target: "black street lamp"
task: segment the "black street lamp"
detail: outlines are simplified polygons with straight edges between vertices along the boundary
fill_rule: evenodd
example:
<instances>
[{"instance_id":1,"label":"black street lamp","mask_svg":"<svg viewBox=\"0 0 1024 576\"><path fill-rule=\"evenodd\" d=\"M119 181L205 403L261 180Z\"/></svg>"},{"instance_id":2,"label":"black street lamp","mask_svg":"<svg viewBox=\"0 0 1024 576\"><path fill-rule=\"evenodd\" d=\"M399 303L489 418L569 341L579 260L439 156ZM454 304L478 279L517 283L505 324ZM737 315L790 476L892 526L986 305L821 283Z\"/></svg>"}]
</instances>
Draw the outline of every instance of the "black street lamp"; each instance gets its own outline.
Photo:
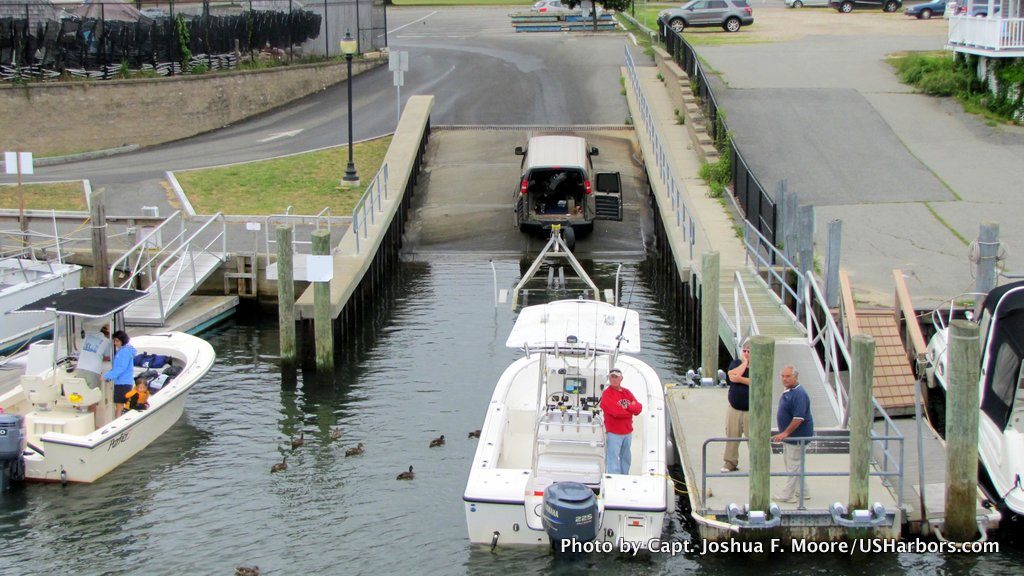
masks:
<instances>
[{"instance_id":1,"label":"black street lamp","mask_svg":"<svg viewBox=\"0 0 1024 576\"><path fill-rule=\"evenodd\" d=\"M353 55L358 51L358 45L357 40L353 38L347 29L345 36L340 42L340 48L345 57L347 64L348 104L348 162L342 182L342 186L358 186L359 180L353 159L353 123L352 100L352 63Z\"/></svg>"}]
</instances>

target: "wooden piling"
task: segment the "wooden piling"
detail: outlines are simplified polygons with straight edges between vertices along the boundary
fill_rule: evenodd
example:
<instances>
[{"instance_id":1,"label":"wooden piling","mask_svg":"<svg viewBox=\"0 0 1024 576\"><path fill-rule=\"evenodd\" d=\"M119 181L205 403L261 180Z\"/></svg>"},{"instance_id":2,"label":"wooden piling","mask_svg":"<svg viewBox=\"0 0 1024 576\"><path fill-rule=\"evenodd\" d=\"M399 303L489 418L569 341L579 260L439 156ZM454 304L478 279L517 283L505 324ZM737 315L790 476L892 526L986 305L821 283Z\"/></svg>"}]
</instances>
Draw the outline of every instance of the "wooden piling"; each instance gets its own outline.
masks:
<instances>
[{"instance_id":1,"label":"wooden piling","mask_svg":"<svg viewBox=\"0 0 1024 576\"><path fill-rule=\"evenodd\" d=\"M873 376L875 345L873 337L867 334L857 334L852 337L852 360L849 404L848 409L850 440L850 462L849 505L851 510L867 510L869 506L869 480L871 451Z\"/></svg>"},{"instance_id":2,"label":"wooden piling","mask_svg":"<svg viewBox=\"0 0 1024 576\"><path fill-rule=\"evenodd\" d=\"M999 223L992 221L984 221L980 223L977 252L978 256L976 280L976 288L979 293L988 293L997 285L997 262L999 251Z\"/></svg>"},{"instance_id":3,"label":"wooden piling","mask_svg":"<svg viewBox=\"0 0 1024 576\"><path fill-rule=\"evenodd\" d=\"M317 371L323 374L334 372L334 353L333 328L331 314L330 289L330 281L314 282L314 333ZM312 254L322 256L330 255L330 232L326 230L317 230L312 233Z\"/></svg>"},{"instance_id":4,"label":"wooden piling","mask_svg":"<svg viewBox=\"0 0 1024 576\"><path fill-rule=\"evenodd\" d=\"M825 273L825 294L826 302L830 308L838 307L840 291L839 279L842 220L834 219L827 223L827 239Z\"/></svg>"},{"instance_id":5,"label":"wooden piling","mask_svg":"<svg viewBox=\"0 0 1024 576\"><path fill-rule=\"evenodd\" d=\"M945 535L949 540L962 542L973 540L977 531L976 508L978 457L979 399L978 391L980 367L979 326L966 320L953 320L950 325L949 334L948 366L950 375L947 393L946 416L947 463L945 505Z\"/></svg>"},{"instance_id":6,"label":"wooden piling","mask_svg":"<svg viewBox=\"0 0 1024 576\"><path fill-rule=\"evenodd\" d=\"M277 254L277 283L279 326L280 356L282 366L294 367L296 358L296 347L294 278L293 273L293 232L291 226L281 225L276 228Z\"/></svg>"},{"instance_id":7,"label":"wooden piling","mask_svg":"<svg viewBox=\"0 0 1024 576\"><path fill-rule=\"evenodd\" d=\"M801 273L805 275L808 272L814 270L814 225L815 223L814 206L810 205L800 206L798 210L798 219L799 263L798 265Z\"/></svg>"},{"instance_id":8,"label":"wooden piling","mask_svg":"<svg viewBox=\"0 0 1024 576\"><path fill-rule=\"evenodd\" d=\"M94 261L94 282L97 287L109 287L109 269L107 245L107 225L105 215L105 196L103 190L92 191L90 199L91 245Z\"/></svg>"},{"instance_id":9,"label":"wooden piling","mask_svg":"<svg viewBox=\"0 0 1024 576\"><path fill-rule=\"evenodd\" d=\"M749 431L750 472L749 493L750 510L767 511L770 505L771 435L771 407L775 343L773 337L758 335L750 338Z\"/></svg>"},{"instance_id":10,"label":"wooden piling","mask_svg":"<svg viewBox=\"0 0 1024 576\"><path fill-rule=\"evenodd\" d=\"M719 334L719 292L720 276L719 253L713 251L702 254L701 326L701 365L704 370L704 376L714 377L718 368Z\"/></svg>"}]
</instances>

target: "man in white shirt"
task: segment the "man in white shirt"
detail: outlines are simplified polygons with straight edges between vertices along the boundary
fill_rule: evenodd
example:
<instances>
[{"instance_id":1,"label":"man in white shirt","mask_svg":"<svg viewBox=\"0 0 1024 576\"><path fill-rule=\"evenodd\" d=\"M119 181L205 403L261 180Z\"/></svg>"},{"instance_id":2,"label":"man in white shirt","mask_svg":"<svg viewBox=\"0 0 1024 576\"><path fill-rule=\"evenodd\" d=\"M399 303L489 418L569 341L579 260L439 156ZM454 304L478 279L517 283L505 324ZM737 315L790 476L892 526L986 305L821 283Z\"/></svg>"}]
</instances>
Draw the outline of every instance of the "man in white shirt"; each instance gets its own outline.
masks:
<instances>
[{"instance_id":1,"label":"man in white shirt","mask_svg":"<svg viewBox=\"0 0 1024 576\"><path fill-rule=\"evenodd\" d=\"M101 375L104 361L109 361L111 344L109 336L109 329L107 325L103 325L99 330L89 333L84 340L78 358L76 369L76 375L84 379L90 388L98 388L101 383Z\"/></svg>"}]
</instances>

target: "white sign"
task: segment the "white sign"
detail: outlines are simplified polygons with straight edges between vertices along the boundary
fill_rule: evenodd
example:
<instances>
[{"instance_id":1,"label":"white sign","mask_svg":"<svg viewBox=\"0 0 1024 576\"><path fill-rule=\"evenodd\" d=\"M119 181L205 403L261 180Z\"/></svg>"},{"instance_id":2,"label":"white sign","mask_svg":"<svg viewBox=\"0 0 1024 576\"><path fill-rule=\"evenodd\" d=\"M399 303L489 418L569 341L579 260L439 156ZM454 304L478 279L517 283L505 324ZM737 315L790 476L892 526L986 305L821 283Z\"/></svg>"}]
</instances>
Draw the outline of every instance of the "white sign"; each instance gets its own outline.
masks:
<instances>
[{"instance_id":1,"label":"white sign","mask_svg":"<svg viewBox=\"0 0 1024 576\"><path fill-rule=\"evenodd\" d=\"M399 87L404 86L404 71L400 70L393 71L394 81L394 86Z\"/></svg>"},{"instance_id":2,"label":"white sign","mask_svg":"<svg viewBox=\"0 0 1024 576\"><path fill-rule=\"evenodd\" d=\"M5 152L5 173L9 175L13 175L17 174L28 175L34 174L33 155L31 152Z\"/></svg>"},{"instance_id":3,"label":"white sign","mask_svg":"<svg viewBox=\"0 0 1024 576\"><path fill-rule=\"evenodd\" d=\"M246 222L246 230L251 231L257 231L261 230L261 223L257 222Z\"/></svg>"},{"instance_id":4,"label":"white sign","mask_svg":"<svg viewBox=\"0 0 1024 576\"><path fill-rule=\"evenodd\" d=\"M328 282L332 280L333 276L333 257L329 255L306 255L307 268L305 280L312 282Z\"/></svg>"},{"instance_id":5,"label":"white sign","mask_svg":"<svg viewBox=\"0 0 1024 576\"><path fill-rule=\"evenodd\" d=\"M409 71L408 51L391 51L389 54L389 71Z\"/></svg>"}]
</instances>

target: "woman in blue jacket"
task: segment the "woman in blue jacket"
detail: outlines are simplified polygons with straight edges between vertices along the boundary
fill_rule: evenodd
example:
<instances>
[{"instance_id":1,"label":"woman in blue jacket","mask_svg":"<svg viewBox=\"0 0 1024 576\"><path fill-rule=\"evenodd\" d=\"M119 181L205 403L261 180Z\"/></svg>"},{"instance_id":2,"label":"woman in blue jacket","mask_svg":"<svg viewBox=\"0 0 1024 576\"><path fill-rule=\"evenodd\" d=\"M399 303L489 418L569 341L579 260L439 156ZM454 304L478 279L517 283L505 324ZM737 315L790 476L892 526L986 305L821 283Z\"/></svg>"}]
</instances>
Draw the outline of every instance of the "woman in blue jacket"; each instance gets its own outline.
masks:
<instances>
[{"instance_id":1,"label":"woman in blue jacket","mask_svg":"<svg viewBox=\"0 0 1024 576\"><path fill-rule=\"evenodd\" d=\"M119 417L123 412L127 394L132 388L134 384L133 370L136 351L129 343L129 337L123 329L114 332L112 339L116 352L112 360L112 368L104 374L104 379L114 383L115 417Z\"/></svg>"}]
</instances>

